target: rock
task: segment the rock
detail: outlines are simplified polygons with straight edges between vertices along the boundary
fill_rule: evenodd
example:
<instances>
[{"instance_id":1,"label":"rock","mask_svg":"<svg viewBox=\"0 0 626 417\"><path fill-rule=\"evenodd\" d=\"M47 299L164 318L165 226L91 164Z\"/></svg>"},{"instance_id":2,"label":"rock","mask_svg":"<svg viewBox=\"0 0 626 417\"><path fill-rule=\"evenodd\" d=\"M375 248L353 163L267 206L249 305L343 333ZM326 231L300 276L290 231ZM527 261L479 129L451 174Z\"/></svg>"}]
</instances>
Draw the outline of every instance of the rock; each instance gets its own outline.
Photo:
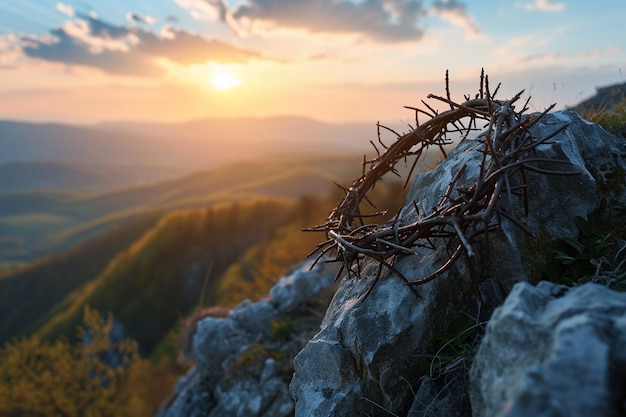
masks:
<instances>
[{"instance_id":1,"label":"rock","mask_svg":"<svg viewBox=\"0 0 626 417\"><path fill-rule=\"evenodd\" d=\"M433 346L435 335L445 331L444 325L449 322L456 306L464 305L464 299L469 293L470 280L461 280L453 285L443 285L443 280L438 280L419 288L422 300L418 300L396 276L390 276L382 279L376 284L368 297L363 297L375 279L371 278L345 279L330 305L321 330L294 359L295 374L289 389L296 400L296 416L334 416L379 415L385 410L400 415L405 414L411 386L417 386L418 376L416 355L420 352L428 352ZM417 259L405 258L395 266L410 278L412 272L423 273L437 260L432 255L430 259L425 256L420 263Z\"/></svg>"},{"instance_id":2,"label":"rock","mask_svg":"<svg viewBox=\"0 0 626 417\"><path fill-rule=\"evenodd\" d=\"M596 89L596 94L592 97L568 109L583 114L589 112L595 112L599 111L608 112L618 112L626 99L626 83L625 83L606 86Z\"/></svg>"},{"instance_id":3,"label":"rock","mask_svg":"<svg viewBox=\"0 0 626 417\"><path fill-rule=\"evenodd\" d=\"M478 282L488 279L494 280L498 291L506 294L519 282L539 282L557 238L577 236L578 231L573 220L577 216L587 217L592 213L618 218L626 212L626 185L624 179L626 153L624 144L597 126L583 120L575 112L558 112L546 116L531 129L534 137L543 138L563 125L571 123L568 129L537 148L537 158L553 158L570 162L545 169L580 170L577 176L549 176L527 171L527 182L530 192L528 217L520 207L515 216L534 234L529 236L511 222L503 220L501 230L490 234L488 242L475 242L477 255L469 264L460 261L436 279L418 287L420 298L415 296L395 272L386 271L378 278L378 265L364 265L360 279L351 276L344 278L328 309L320 331L294 359L295 372L289 391L296 401L296 417L335 417L367 415L407 415L414 399L413 388L420 385L419 357L437 348L436 335L448 332L458 313L473 309ZM419 209L429 213L435 207L455 174L467 166L456 185L470 185L478 171L482 153L476 151L478 141L466 140L449 153L448 157L432 171L416 177L401 216L406 224L416 217L413 201L419 202ZM409 280L417 280L433 273L448 256L443 246L434 250L418 247L413 255L400 257L393 267Z\"/></svg>"},{"instance_id":4,"label":"rock","mask_svg":"<svg viewBox=\"0 0 626 417\"><path fill-rule=\"evenodd\" d=\"M435 279L416 288L417 294L410 291L400 274L408 280L418 280L435 272L450 255L443 243L435 248L415 247L415 254L398 257L390 270L373 262L362 264L359 278L353 273L343 278L323 318L310 314L310 306L319 305L320 294L333 285L334 271L301 266L285 277L270 291L270 298L255 303L245 302L226 314L212 314L197 323L189 351L196 365L177 385L173 397L159 412L159 417L194 416L337 417L360 416L470 416L469 398L474 416L571 415L611 416L626 410L625 296L591 284L570 290L540 281L557 239L578 236L575 216L589 218L596 227L624 236L626 229L626 143L579 117L577 113L566 111L546 115L530 129L536 138L544 138L565 124L570 127L536 148L536 157L563 160L569 164L547 163L542 167L551 170L579 170L578 176L550 176L526 170L526 182L529 192L527 217L519 198L512 214L531 234L503 217L500 229L471 242L477 255L459 261ZM437 168L416 177L400 217L406 225L417 217L414 201L425 214L431 212L461 167L466 167L455 185L471 186L481 164L480 139L468 139L455 148ZM460 315L467 313L483 322L496 310L469 376L470 356L462 356L436 378L419 362L442 346L439 336L452 333ZM485 301L477 305L477 293Z\"/></svg>"},{"instance_id":5,"label":"rock","mask_svg":"<svg viewBox=\"0 0 626 417\"><path fill-rule=\"evenodd\" d=\"M293 371L292 358L319 328L322 312L317 316L311 312L311 308L320 308L320 298L324 297L323 292L333 288L335 271L330 268L319 266L309 271L311 262L307 262L279 281L271 290L272 298L253 303L246 300L227 314L220 310L216 313L211 310L210 314L197 322L191 345L191 355L196 365L176 384L174 396L158 411L158 417L193 417L197 416L242 417L279 417L293 415L294 403L288 392L288 383Z\"/></svg>"},{"instance_id":6,"label":"rock","mask_svg":"<svg viewBox=\"0 0 626 417\"><path fill-rule=\"evenodd\" d=\"M562 151L571 161L585 170L584 175L592 177L596 184L589 192L595 192L597 200L592 214L611 231L615 231L613 225L617 225L623 229L626 222L626 160L626 143L623 138L608 133L598 125L582 119L577 113L570 111L561 111L546 115L542 123L536 125L532 132L539 138L558 127L570 123L569 127L555 138L553 147ZM570 191L569 198L559 204L577 204L579 199L574 194L581 192L580 187ZM557 176L551 179L558 180Z\"/></svg>"},{"instance_id":7,"label":"rock","mask_svg":"<svg viewBox=\"0 0 626 417\"><path fill-rule=\"evenodd\" d=\"M570 289L547 282L541 282L536 287L523 283L517 284L505 302L493 315L472 366L471 375L471 401L474 415L483 417L560 416L623 416L625 398L623 389L626 378L623 343L626 339L626 294L616 292L595 284L587 284Z\"/></svg>"},{"instance_id":8,"label":"rock","mask_svg":"<svg viewBox=\"0 0 626 417\"><path fill-rule=\"evenodd\" d=\"M297 269L290 274L280 279L278 284L271 288L269 298L276 308L282 311L287 311L310 300L311 294L318 294L330 285L328 279L321 279L317 280L311 279L302 279L302 274L308 274L308 271L301 269Z\"/></svg>"},{"instance_id":9,"label":"rock","mask_svg":"<svg viewBox=\"0 0 626 417\"><path fill-rule=\"evenodd\" d=\"M451 371L441 375L437 378L426 377L422 380L418 391L415 396L407 417L467 417L472 415L470 401L468 392L469 382L469 378L467 370L460 366ZM464 360L459 365L464 365Z\"/></svg>"}]
</instances>

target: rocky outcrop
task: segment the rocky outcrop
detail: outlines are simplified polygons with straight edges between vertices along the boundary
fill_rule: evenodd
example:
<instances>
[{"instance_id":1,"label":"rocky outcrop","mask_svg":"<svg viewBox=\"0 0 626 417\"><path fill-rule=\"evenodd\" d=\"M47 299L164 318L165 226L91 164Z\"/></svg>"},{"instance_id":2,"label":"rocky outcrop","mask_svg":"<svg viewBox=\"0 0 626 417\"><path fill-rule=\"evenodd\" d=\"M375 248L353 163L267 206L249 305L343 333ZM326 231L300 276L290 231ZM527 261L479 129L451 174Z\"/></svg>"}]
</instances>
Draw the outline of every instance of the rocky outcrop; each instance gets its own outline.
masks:
<instances>
[{"instance_id":1,"label":"rocky outcrop","mask_svg":"<svg viewBox=\"0 0 626 417\"><path fill-rule=\"evenodd\" d=\"M192 336L190 357L195 361L195 365L186 376L178 381L173 395L156 415L160 417L192 417L196 416L243 417L277 417L293 415L294 403L288 392L288 384L293 372L292 358L319 328L320 322L332 292L334 272L328 268L317 267L309 271L310 263L305 263L282 279L271 289L269 298L253 303L246 301L229 312L220 311L215 315L210 309L206 316L197 322Z\"/></svg>"},{"instance_id":2,"label":"rocky outcrop","mask_svg":"<svg viewBox=\"0 0 626 417\"><path fill-rule=\"evenodd\" d=\"M602 120L607 129L620 136L626 137L626 126L623 122L626 110L626 83L622 83L599 88L597 88L596 94L592 97L569 109L594 120Z\"/></svg>"},{"instance_id":3,"label":"rocky outcrop","mask_svg":"<svg viewBox=\"0 0 626 417\"><path fill-rule=\"evenodd\" d=\"M584 416L607 417L624 415L626 408L626 295L593 283L571 288L542 281L537 287L522 283L516 285L504 304L493 315L472 366L471 375L471 402L474 415L485 417L562 416Z\"/></svg>"},{"instance_id":4,"label":"rocky outcrop","mask_svg":"<svg viewBox=\"0 0 626 417\"><path fill-rule=\"evenodd\" d=\"M503 221L501 230L490 234L488 240L478 243L478 255L466 262L459 262L436 279L418 287L419 299L410 291L395 272L389 271L378 279L378 265L365 266L359 278L351 277L343 279L322 323L321 330L294 359L295 374L289 389L296 401L296 416L316 417L407 415L425 373L420 367L420 359L436 350L439 342L435 336L447 333L462 312L477 313L475 301L477 291L485 295L486 287L477 283L487 280L505 295L519 282L538 282L549 258L555 241L559 238L576 236L578 232L574 222L576 216L586 217L593 215L620 224L626 211L626 184L624 180L626 150L623 143L597 126L582 120L575 112L558 112L546 116L531 129L536 138L545 137L564 124L571 124L566 130L537 148L537 157L569 161L569 168L580 170L580 174L573 176L552 176L528 172L527 183L530 192L528 216L520 209L516 216L532 232L530 237L510 221ZM462 165L466 167L455 186L470 186L479 168L482 153L477 151L477 141L465 140L434 171L416 176L408 200L427 210L435 206ZM411 281L430 275L447 257L446 247L436 248L415 248L415 254L399 258L394 268ZM415 205L408 203L400 215L408 222L415 215ZM427 401L429 409L446 409L437 405L438 394ZM482 314L489 315L491 311L483 305Z\"/></svg>"},{"instance_id":5,"label":"rocky outcrop","mask_svg":"<svg viewBox=\"0 0 626 417\"><path fill-rule=\"evenodd\" d=\"M398 257L392 270L374 263L360 263L361 270L343 278L322 320L309 314L311 305L332 282L333 273L317 268L309 272L305 265L283 279L272 290L268 299L255 303L245 302L230 312L198 321L190 353L197 365L176 385L175 394L158 416L284 416L311 417L384 416L456 416L589 415L612 416L623 406L625 358L619 347L625 343L626 313L624 297L592 284L573 289L540 282L557 239L578 236L575 216L589 218L598 229L626 236L626 143L595 125L585 121L575 112L564 111L546 115L530 129L535 138L544 138L566 124L568 128L536 148L535 157L568 162L541 165L544 170L577 170L577 175L555 176L527 170L528 216L518 197L512 217L530 231L529 235L511 220L502 219L499 229L472 241L476 254L459 261L435 279L417 287L417 295L409 290L399 274L412 281L428 276L449 258L449 247L413 247L414 254ZM454 178L461 171L451 196L471 185L481 165L480 138L463 141L433 171L416 176L400 217L406 223L436 206ZM453 338L458 324L466 316L480 323L486 321L498 307L476 358L465 356L442 363L443 334ZM433 375L428 368L439 365L438 375ZM559 396L547 395L555 389Z\"/></svg>"},{"instance_id":6,"label":"rocky outcrop","mask_svg":"<svg viewBox=\"0 0 626 417\"><path fill-rule=\"evenodd\" d=\"M598 88L595 95L568 109L583 114L587 112L595 112L599 111L608 112L618 111L619 107L624 105L626 98L626 83L622 83Z\"/></svg>"}]
</instances>

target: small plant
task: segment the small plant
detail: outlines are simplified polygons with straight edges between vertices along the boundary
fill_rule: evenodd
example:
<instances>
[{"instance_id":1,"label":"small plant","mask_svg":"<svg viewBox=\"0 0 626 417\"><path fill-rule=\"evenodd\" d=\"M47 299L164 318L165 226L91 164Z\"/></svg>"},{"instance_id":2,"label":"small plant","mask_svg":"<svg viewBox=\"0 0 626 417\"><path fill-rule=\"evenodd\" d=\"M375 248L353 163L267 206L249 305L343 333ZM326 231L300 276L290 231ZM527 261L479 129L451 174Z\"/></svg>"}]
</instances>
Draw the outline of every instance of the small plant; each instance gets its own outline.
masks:
<instances>
[{"instance_id":1,"label":"small plant","mask_svg":"<svg viewBox=\"0 0 626 417\"><path fill-rule=\"evenodd\" d=\"M575 222L580 231L579 237L575 238L561 238L560 241L564 243L570 251L565 252L559 251L555 251L555 259L560 263L564 265L571 265L585 268L587 264L594 265L598 264L610 245L608 241L609 235L603 237L593 232L587 220L580 216L576 216Z\"/></svg>"},{"instance_id":2,"label":"small plant","mask_svg":"<svg viewBox=\"0 0 626 417\"><path fill-rule=\"evenodd\" d=\"M591 108L588 110L581 113L581 117L587 120L598 124L608 131L615 134L626 137L626 100L624 100L611 111L607 111L606 105L596 108Z\"/></svg>"},{"instance_id":3,"label":"small plant","mask_svg":"<svg viewBox=\"0 0 626 417\"><path fill-rule=\"evenodd\" d=\"M265 366L266 359L270 358L277 362L281 362L286 356L285 352L270 348L259 341L255 341L254 343L244 348L236 359L231 365L227 372L227 377L233 380L249 375L260 376Z\"/></svg>"},{"instance_id":4,"label":"small plant","mask_svg":"<svg viewBox=\"0 0 626 417\"><path fill-rule=\"evenodd\" d=\"M289 340L295 332L296 330L294 322L287 318L283 320L273 320L271 323L271 329L272 335L275 340Z\"/></svg>"},{"instance_id":5,"label":"small plant","mask_svg":"<svg viewBox=\"0 0 626 417\"><path fill-rule=\"evenodd\" d=\"M576 216L575 222L580 232L578 238L563 238L559 240L564 249L555 251L554 261L555 265L549 269L547 274L550 280L568 285L575 285L587 282L599 283L616 290L626 291L626 241L620 239L616 240L609 234L601 235L593 230L588 221L582 217Z\"/></svg>"},{"instance_id":6,"label":"small plant","mask_svg":"<svg viewBox=\"0 0 626 417\"><path fill-rule=\"evenodd\" d=\"M439 347L434 354L425 354L422 358L428 361L422 364L427 371L427 375L434 378L450 373L460 366L464 366L468 372L472 360L477 350L485 330L486 321L481 321L464 310L452 324L448 332L437 336L436 339Z\"/></svg>"}]
</instances>

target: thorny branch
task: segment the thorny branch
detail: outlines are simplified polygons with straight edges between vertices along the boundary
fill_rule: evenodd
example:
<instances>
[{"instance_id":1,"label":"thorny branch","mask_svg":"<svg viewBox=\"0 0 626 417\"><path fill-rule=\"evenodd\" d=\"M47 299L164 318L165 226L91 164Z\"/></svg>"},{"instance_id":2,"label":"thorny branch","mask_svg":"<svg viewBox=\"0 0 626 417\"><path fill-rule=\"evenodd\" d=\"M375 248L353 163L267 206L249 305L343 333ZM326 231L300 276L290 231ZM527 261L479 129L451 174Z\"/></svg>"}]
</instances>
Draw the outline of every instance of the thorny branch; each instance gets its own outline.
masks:
<instances>
[{"instance_id":1,"label":"thorny branch","mask_svg":"<svg viewBox=\"0 0 626 417\"><path fill-rule=\"evenodd\" d=\"M350 274L360 275L362 260L371 259L379 263L378 274L366 297L382 274L383 266L394 271L419 298L414 287L432 280L444 273L463 255L470 259L475 253L472 244L476 237L498 229L504 217L528 233L527 229L515 218L513 196L522 197L524 210L528 215L528 187L525 170L547 175L578 175L578 171L551 170L540 167L548 162L551 166L568 162L535 157L535 149L568 127L560 128L544 138L536 139L528 130L555 106L538 115L525 116L528 100L521 111L515 112L515 105L523 92L508 100L497 100L490 94L488 78L483 71L480 78L480 90L474 99L466 96L462 104L451 101L446 72L446 97L431 95L427 97L449 104L450 110L438 113L426 103L427 111L409 107L416 113L416 128L404 135L396 134L397 140L387 147L380 138L380 128L391 130L379 125L378 141L384 150L382 154L372 141L377 156L369 161L364 157L362 175L348 188L341 187L346 196L329 215L325 223L306 230L325 232L327 240L319 244L309 255L317 255L315 263L329 254L334 254L334 258L326 262L342 262L337 277L345 270ZM382 225L363 222L367 216L360 213L363 200L373 205L366 195L389 172L398 174L395 167L400 161L414 158L405 186L410 179L417 163L429 148L438 148L445 158L444 146L453 144L452 135L460 136L460 141L466 140L471 132L483 131L477 139L480 145L473 150L482 153L479 173L470 186L456 185L465 170L465 165L454 175L438 204L428 216L419 209L419 202L413 202L417 219L405 225L399 214ZM436 248L435 239L441 239L447 249L448 257L437 270L425 277L410 281L393 267L398 255L416 255L415 247ZM428 121L420 125L418 121L418 113L431 117Z\"/></svg>"}]
</instances>

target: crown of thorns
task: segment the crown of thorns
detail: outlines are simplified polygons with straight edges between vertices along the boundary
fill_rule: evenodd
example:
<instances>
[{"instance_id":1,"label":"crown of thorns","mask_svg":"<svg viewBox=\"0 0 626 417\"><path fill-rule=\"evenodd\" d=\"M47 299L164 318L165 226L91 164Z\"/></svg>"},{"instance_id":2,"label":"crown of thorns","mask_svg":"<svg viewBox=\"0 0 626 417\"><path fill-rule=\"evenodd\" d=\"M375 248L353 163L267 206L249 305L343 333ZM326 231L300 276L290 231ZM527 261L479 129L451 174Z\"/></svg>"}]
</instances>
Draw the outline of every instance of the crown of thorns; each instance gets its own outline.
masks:
<instances>
[{"instance_id":1,"label":"crown of thorns","mask_svg":"<svg viewBox=\"0 0 626 417\"><path fill-rule=\"evenodd\" d=\"M499 229L502 219L507 219L530 235L530 231L513 215L513 196L522 201L525 214L528 214L528 187L525 170L547 175L578 175L580 171L568 170L549 170L539 166L547 162L551 164L570 164L566 161L536 157L534 150L568 127L564 125L542 138L534 138L528 130L553 108L554 104L541 113L525 116L530 98L525 102L521 111L516 111L514 105L520 98L524 91L507 100L495 100L499 86L490 94L488 78L482 71L479 92L474 98L465 95L465 101L459 104L451 100L448 73L446 72L446 98L431 94L427 97L446 103L451 109L440 113L422 100L426 110L406 106L415 112L415 125L409 133L401 135L378 123L378 143L384 151L371 141L377 156L370 160L363 158L363 174L348 187L341 187L346 195L330 213L325 223L305 230L326 233L326 240L317 245L308 256L316 256L314 264L321 260L341 263L336 279L345 271L360 278L362 261L370 259L378 263L379 267L376 279L368 291L366 297L380 277L384 267L394 271L409 287L419 297L414 287L432 280L444 273L464 254L467 259L476 255L472 245L477 236ZM429 215L420 214L417 201L412 201L418 218L405 225L399 213L384 224L371 223L370 218L386 213L361 214L361 206L363 202L376 207L366 194L389 172L399 175L396 166L401 160L407 163L413 158L411 168L405 182L406 187L418 162L429 148L437 148L446 157L445 146L453 143L452 137L460 137L460 141L466 140L472 132L483 132L476 138L482 143L476 150L482 153L478 174L470 186L455 185L467 166L462 166L449 183L438 204ZM436 249L436 239L443 239L449 256L432 274L410 281L393 267L399 255L415 255L417 246ZM398 138L388 147L381 139L381 128L390 131ZM418 120L421 113L430 119L421 125Z\"/></svg>"}]
</instances>

